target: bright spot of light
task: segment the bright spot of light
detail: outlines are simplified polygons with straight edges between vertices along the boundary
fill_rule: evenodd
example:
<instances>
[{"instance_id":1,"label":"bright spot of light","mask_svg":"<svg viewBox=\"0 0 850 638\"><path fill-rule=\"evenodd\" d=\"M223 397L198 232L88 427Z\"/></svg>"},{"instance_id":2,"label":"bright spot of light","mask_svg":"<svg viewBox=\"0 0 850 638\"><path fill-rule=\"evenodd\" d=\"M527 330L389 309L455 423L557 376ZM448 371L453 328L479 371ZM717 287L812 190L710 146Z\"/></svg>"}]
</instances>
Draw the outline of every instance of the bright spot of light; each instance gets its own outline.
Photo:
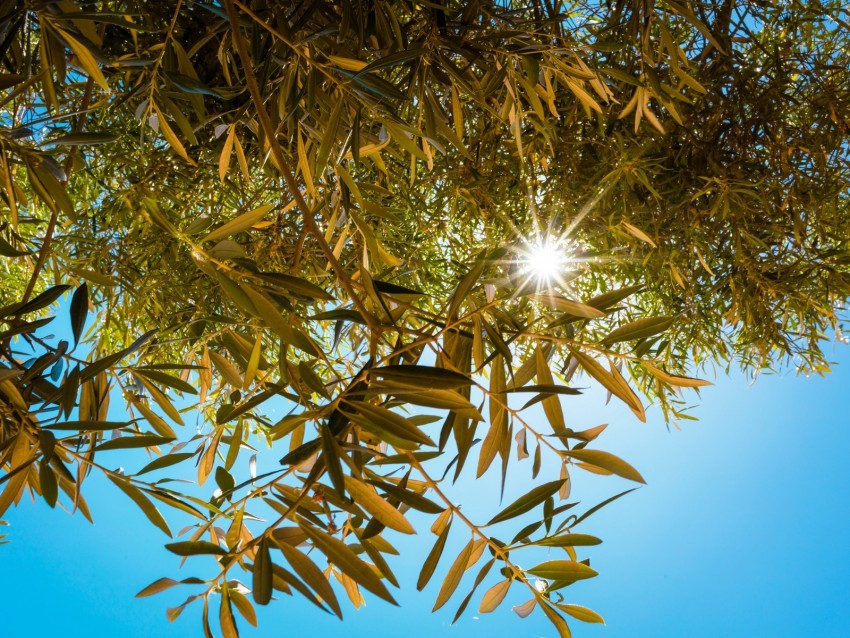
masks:
<instances>
[{"instance_id":1,"label":"bright spot of light","mask_svg":"<svg viewBox=\"0 0 850 638\"><path fill-rule=\"evenodd\" d=\"M525 275L530 279L541 285L551 285L562 279L571 261L569 249L563 242L550 238L542 238L524 247L520 254L519 262Z\"/></svg>"}]
</instances>

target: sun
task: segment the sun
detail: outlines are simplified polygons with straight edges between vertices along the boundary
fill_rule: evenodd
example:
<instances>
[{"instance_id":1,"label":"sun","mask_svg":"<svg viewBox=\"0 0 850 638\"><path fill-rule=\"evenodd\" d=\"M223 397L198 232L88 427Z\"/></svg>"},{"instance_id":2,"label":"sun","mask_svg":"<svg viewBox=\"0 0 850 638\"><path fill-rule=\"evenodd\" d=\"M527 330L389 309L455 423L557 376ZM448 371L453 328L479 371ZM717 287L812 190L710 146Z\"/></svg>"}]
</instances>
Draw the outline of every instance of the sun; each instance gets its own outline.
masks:
<instances>
[{"instance_id":1,"label":"sun","mask_svg":"<svg viewBox=\"0 0 850 638\"><path fill-rule=\"evenodd\" d=\"M526 244L520 252L518 261L524 275L539 286L550 286L560 282L564 277L571 261L568 247L562 242L552 238L541 238L532 243Z\"/></svg>"}]
</instances>

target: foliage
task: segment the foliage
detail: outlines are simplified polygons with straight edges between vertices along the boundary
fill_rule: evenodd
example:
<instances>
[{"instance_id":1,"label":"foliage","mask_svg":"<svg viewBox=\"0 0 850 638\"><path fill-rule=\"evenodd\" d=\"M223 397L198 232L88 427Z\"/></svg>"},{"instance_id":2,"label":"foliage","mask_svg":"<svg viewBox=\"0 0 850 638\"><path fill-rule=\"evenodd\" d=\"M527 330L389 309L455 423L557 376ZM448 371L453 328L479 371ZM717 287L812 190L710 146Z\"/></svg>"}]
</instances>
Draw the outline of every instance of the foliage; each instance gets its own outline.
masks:
<instances>
[{"instance_id":1,"label":"foliage","mask_svg":"<svg viewBox=\"0 0 850 638\"><path fill-rule=\"evenodd\" d=\"M645 401L655 402L669 419L689 418L681 392L707 383L688 376L689 365L736 362L756 370L790 361L804 370L828 371L820 347L848 295L848 115L850 108L847 10L839 3L665 0L657 2L389 2L385 0L287 3L264 0L1 0L0 4L2 233L3 278L0 343L0 516L28 491L92 517L81 487L92 469L102 472L170 537L163 505L193 520L186 539L165 546L178 556L209 555L216 568L206 576L180 581L198 587L206 636L213 600L224 636L236 635L233 607L250 623L255 613L236 577L242 572L257 605L279 593L300 595L341 617L331 574L357 607L362 589L392 602L391 538L431 515L434 540L416 587L443 571L435 610L449 601L467 570L483 563L455 619L490 574L480 611L496 610L512 583L528 589L529 602L514 609L524 617L538 605L562 635L570 635L564 616L600 622L597 613L563 601L562 589L596 573L579 554L600 539L573 530L600 506L579 515L569 512L569 471L577 468L643 482L637 469L595 446L602 427L577 432L567 426L560 400L580 391L568 385L580 374L600 384L645 421ZM485 523L468 520L449 495L450 482L481 476L496 463L503 484L526 458L536 479L548 455L561 477L541 483ZM277 469L234 477L235 462L260 447L283 456ZM72 340L47 336L48 308L68 293ZM148 464L126 475L109 469L115 449L149 452ZM563 548L562 557L522 570L514 555L541 547ZM564 260L555 276L534 272L536 249ZM196 475L198 490L178 490L159 474ZM458 556L441 558L449 533L470 537ZM504 543L505 523L532 512L534 519ZM530 423L526 410L539 402L549 425ZM179 584L165 577L139 592L146 596ZM183 426L187 412L204 416L197 432Z\"/></svg>"}]
</instances>

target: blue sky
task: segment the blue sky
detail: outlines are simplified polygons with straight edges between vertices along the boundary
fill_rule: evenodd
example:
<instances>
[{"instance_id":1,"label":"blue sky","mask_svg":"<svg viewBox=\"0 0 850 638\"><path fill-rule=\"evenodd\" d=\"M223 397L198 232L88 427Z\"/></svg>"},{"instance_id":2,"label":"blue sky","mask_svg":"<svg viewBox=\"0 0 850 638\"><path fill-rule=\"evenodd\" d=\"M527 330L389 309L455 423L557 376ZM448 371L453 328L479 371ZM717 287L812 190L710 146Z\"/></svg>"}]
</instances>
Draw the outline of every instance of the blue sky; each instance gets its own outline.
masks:
<instances>
[{"instance_id":1,"label":"blue sky","mask_svg":"<svg viewBox=\"0 0 850 638\"><path fill-rule=\"evenodd\" d=\"M850 546L846 541L850 506L850 420L849 415L850 349L839 346L831 358L841 363L829 377L762 376L754 385L737 373L704 390L696 414L701 420L668 432L655 409L644 426L626 409L613 403L606 407L600 391L563 401L568 424L576 429L610 423L598 446L625 457L642 472L649 484L597 513L577 530L601 536L605 542L588 553L601 576L569 587L569 602L590 606L606 618L606 627L572 622L574 636L592 638L738 636L850 636L846 605L850 597ZM164 608L181 603L189 588L136 601L133 594L156 578L208 574L204 557L190 559L189 568L178 569L178 560L160 547L167 540L116 489L93 476L87 488L96 524L26 501L6 514L11 544L0 546L5 583L3 636L21 638L35 635L148 637L201 635L199 607L189 607L175 624L165 620ZM459 624L448 626L463 591L436 615L429 612L450 556L450 547L432 583L421 594L414 589L418 570L434 537L425 529L418 536L398 543L403 558L392 563L401 583L397 609L371 597L360 611L344 604L345 622L340 622L288 596L261 610L258 631L241 622L242 636L335 635L382 637L452 635L468 637L550 637L556 634L539 612L522 621L509 608L526 600L516 587L496 613L477 615L477 598ZM627 487L624 480L574 473L573 496L590 505ZM468 515L491 513L499 506L495 479L467 485L458 495ZM528 467L517 467L504 502L531 486Z\"/></svg>"}]
</instances>

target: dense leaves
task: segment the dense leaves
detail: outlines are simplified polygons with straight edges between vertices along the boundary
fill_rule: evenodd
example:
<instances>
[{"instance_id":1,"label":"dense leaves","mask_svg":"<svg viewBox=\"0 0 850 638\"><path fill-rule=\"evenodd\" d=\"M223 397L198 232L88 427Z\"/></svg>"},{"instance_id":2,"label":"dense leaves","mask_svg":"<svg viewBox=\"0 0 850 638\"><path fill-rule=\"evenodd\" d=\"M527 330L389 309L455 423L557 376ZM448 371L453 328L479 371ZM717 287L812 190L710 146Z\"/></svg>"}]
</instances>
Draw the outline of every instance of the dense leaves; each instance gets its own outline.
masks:
<instances>
[{"instance_id":1,"label":"dense leaves","mask_svg":"<svg viewBox=\"0 0 850 638\"><path fill-rule=\"evenodd\" d=\"M707 384L689 371L712 362L762 369L789 363L807 371L828 371L820 345L830 330L841 335L841 314L850 286L847 135L850 109L847 11L841 3L662 0L656 3L468 2L273 2L269 0L0 0L0 261L0 517L28 491L92 518L83 485L91 471L103 472L154 526L172 535L171 516L191 523L166 548L204 570L205 578L160 579L139 593L146 596L182 584L201 588L168 616L199 600L208 634L212 599L223 636L238 636L236 615L257 624L242 578L258 605L288 593L342 616L332 579L358 607L365 591L391 602L393 534L426 532L418 589L438 574L436 609L450 602L469 570L476 574L455 620L487 579L479 609L489 613L522 588L531 598L513 609L523 618L539 607L562 635L570 635L564 616L600 623L597 612L564 602L563 588L597 573L575 551L601 541L574 528L622 493L577 515L570 511L570 472L582 470L644 482L629 462L598 448L603 427L574 431L561 406L585 384L598 384L645 421L652 405L667 419L690 418L682 392ZM468 519L452 498L450 482L498 471L503 484L525 465L536 480L544 467L561 469L482 522ZM119 473L104 457L138 452L138 470ZM514 554L545 557L540 546L559 554L524 571ZM167 478L193 478L198 489L178 490ZM443 558L450 534L464 549Z\"/></svg>"}]
</instances>

